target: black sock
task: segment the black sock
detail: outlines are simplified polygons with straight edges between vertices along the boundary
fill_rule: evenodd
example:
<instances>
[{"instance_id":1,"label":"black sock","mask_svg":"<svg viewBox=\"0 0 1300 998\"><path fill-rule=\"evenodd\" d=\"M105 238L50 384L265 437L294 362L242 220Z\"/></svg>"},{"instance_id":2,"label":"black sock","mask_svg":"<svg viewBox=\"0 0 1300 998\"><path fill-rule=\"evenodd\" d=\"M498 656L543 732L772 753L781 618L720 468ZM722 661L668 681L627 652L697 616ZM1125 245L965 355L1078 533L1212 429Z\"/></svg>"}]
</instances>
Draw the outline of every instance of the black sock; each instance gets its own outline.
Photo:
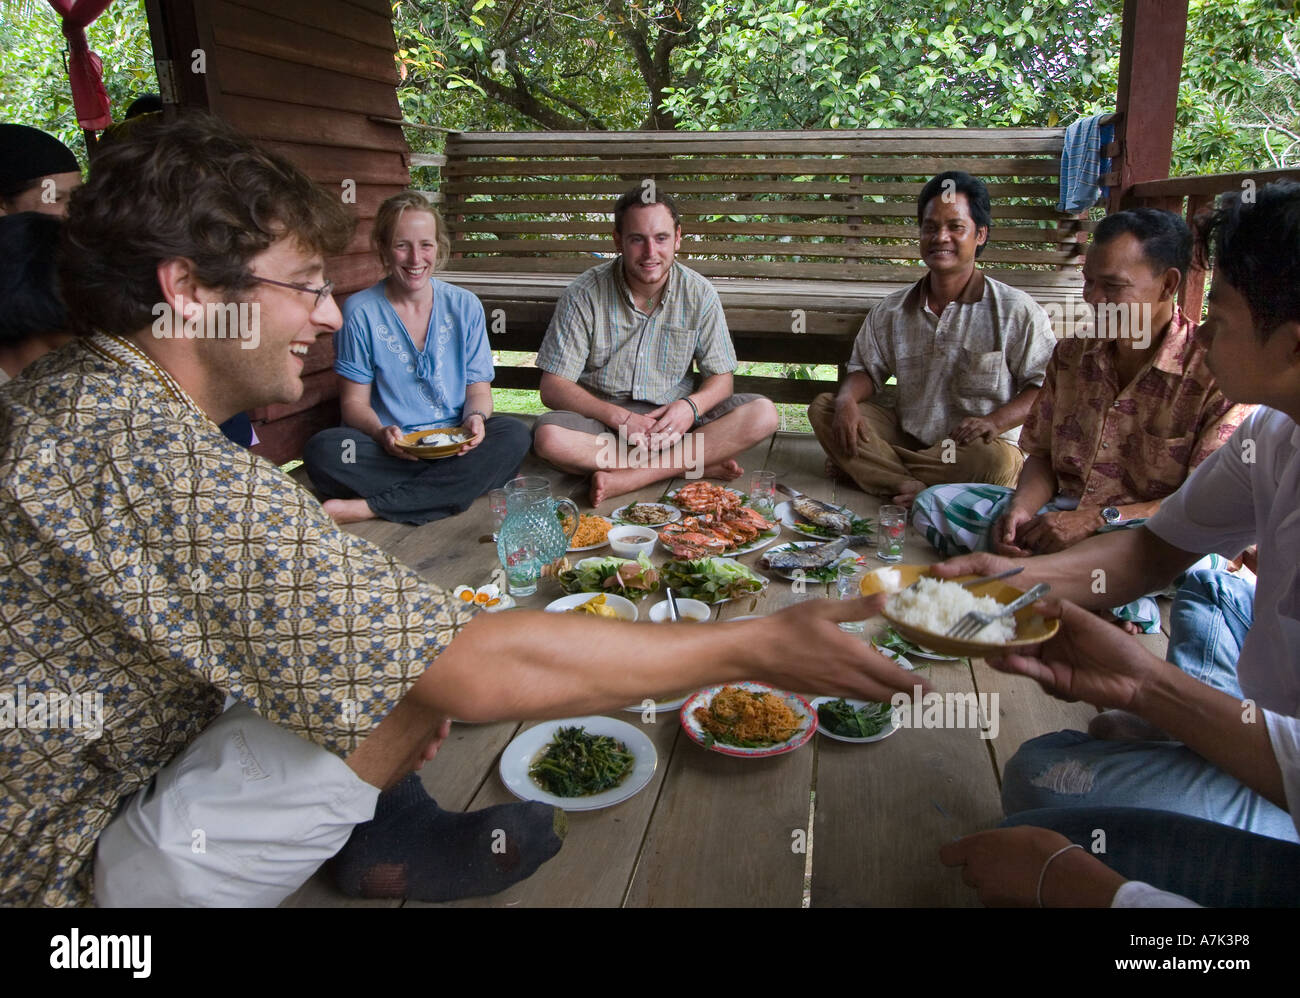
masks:
<instances>
[{"instance_id":1,"label":"black sock","mask_svg":"<svg viewBox=\"0 0 1300 998\"><path fill-rule=\"evenodd\" d=\"M412 773L379 797L374 819L356 826L349 840L334 860L340 890L353 897L400 898L432 902L494 894L531 875L541 864L558 852L567 828L564 812L548 805L526 802L499 805L475 812L461 813L443 811L425 790L417 774Z\"/></svg>"}]
</instances>

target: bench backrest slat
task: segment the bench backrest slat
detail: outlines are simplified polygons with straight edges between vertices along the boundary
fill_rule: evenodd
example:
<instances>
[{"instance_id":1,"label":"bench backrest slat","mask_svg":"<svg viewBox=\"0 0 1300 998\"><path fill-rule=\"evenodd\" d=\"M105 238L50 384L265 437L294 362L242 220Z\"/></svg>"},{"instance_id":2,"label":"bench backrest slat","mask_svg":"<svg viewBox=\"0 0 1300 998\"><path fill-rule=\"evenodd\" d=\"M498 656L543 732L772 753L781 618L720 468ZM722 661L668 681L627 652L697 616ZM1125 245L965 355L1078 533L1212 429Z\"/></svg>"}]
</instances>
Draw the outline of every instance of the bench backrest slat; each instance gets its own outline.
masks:
<instances>
[{"instance_id":1,"label":"bench backrest slat","mask_svg":"<svg viewBox=\"0 0 1300 998\"><path fill-rule=\"evenodd\" d=\"M921 273L914 202L926 180L944 169L964 169L989 183L995 221L982 262L1012 276L1011 283L1028 286L1079 284L1079 245L1074 236L1092 225L1066 220L1055 208L1063 129L899 129L799 132L456 133L448 136L442 186L453 250L452 271L576 273L609 255L612 202L616 195L649 179L675 197L683 217L682 260L706 275L877 281L913 280Z\"/></svg>"}]
</instances>

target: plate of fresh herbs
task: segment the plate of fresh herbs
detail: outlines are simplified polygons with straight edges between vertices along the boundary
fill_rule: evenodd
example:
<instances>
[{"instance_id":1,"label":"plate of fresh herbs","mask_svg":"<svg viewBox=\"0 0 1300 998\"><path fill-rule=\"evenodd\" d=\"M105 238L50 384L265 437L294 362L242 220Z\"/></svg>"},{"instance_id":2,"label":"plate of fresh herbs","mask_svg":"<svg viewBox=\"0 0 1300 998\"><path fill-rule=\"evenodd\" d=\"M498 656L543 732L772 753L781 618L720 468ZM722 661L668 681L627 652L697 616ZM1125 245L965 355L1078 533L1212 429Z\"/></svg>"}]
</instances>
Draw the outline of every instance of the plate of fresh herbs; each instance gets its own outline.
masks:
<instances>
[{"instance_id":1,"label":"plate of fresh herbs","mask_svg":"<svg viewBox=\"0 0 1300 998\"><path fill-rule=\"evenodd\" d=\"M625 722L601 715L544 722L522 732L504 749L498 769L503 783L511 792L522 799L550 804L568 811L595 810L617 804L632 797L649 783L657 765L657 753L652 742L641 730Z\"/></svg>"},{"instance_id":2,"label":"plate of fresh herbs","mask_svg":"<svg viewBox=\"0 0 1300 998\"><path fill-rule=\"evenodd\" d=\"M817 712L819 732L834 740L858 744L864 744L878 741L894 733L897 727L894 721L894 711L890 704L852 699L823 696L811 700L811 706Z\"/></svg>"}]
</instances>

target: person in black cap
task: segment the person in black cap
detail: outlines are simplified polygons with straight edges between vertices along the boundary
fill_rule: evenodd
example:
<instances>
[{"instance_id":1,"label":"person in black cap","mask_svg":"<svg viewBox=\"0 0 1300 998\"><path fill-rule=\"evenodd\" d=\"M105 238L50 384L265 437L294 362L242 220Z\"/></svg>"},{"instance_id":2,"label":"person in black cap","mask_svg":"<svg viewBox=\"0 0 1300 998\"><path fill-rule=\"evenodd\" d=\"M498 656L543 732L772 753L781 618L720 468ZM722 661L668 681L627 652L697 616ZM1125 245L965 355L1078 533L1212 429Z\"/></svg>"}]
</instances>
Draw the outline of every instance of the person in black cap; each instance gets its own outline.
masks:
<instances>
[{"instance_id":1,"label":"person in black cap","mask_svg":"<svg viewBox=\"0 0 1300 998\"><path fill-rule=\"evenodd\" d=\"M82 183L79 164L71 150L56 138L29 126L8 123L0 125L0 216L26 211L37 211L62 217L66 212L68 194Z\"/></svg>"}]
</instances>

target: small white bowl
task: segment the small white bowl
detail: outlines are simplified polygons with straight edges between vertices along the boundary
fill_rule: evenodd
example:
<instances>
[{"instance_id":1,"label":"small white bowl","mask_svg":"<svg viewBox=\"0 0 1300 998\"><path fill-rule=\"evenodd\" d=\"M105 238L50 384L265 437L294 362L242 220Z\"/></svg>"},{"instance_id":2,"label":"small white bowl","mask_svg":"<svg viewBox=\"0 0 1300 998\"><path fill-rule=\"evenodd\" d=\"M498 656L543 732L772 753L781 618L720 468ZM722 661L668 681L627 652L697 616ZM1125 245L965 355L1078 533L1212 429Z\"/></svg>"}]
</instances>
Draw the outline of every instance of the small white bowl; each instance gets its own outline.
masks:
<instances>
[{"instance_id":1,"label":"small white bowl","mask_svg":"<svg viewBox=\"0 0 1300 998\"><path fill-rule=\"evenodd\" d=\"M546 612L561 613L583 604L599 595L598 593L578 593L565 596L553 601L545 607ZM638 620L639 615L636 606L630 601L623 597L613 594L605 594L606 605L614 609L620 619L634 622Z\"/></svg>"},{"instance_id":2,"label":"small white bowl","mask_svg":"<svg viewBox=\"0 0 1300 998\"><path fill-rule=\"evenodd\" d=\"M704 622L711 620L712 616L712 608L707 604L699 600L688 598L676 598L680 615L683 619ZM652 622L670 622L669 604L666 599L653 605L650 609L648 616Z\"/></svg>"},{"instance_id":3,"label":"small white bowl","mask_svg":"<svg viewBox=\"0 0 1300 998\"><path fill-rule=\"evenodd\" d=\"M616 556L635 560L640 553L645 553L648 557L652 554L658 539L657 533L653 527L636 525L623 525L614 527L609 531L607 541ZM634 537L648 537L648 540L638 543L627 540Z\"/></svg>"}]
</instances>

